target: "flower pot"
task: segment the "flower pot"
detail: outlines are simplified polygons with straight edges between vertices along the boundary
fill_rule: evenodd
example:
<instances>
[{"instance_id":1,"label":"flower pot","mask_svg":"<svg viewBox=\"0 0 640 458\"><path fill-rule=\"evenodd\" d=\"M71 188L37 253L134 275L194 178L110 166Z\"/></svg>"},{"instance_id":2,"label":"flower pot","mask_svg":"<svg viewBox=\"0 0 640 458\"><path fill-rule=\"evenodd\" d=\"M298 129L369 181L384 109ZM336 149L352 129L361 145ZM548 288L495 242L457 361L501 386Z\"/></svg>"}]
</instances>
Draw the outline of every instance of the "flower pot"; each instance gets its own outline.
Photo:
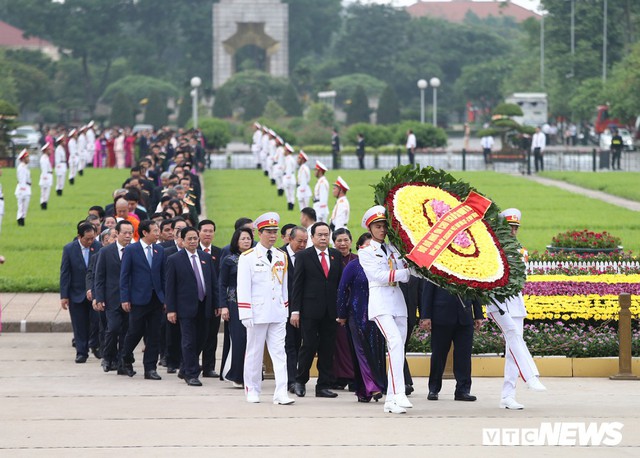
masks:
<instances>
[{"instance_id":1,"label":"flower pot","mask_svg":"<svg viewBox=\"0 0 640 458\"><path fill-rule=\"evenodd\" d=\"M549 253L564 253L587 254L608 254L620 252L624 249L621 245L616 248L586 248L564 247L556 247L549 245L546 248Z\"/></svg>"}]
</instances>

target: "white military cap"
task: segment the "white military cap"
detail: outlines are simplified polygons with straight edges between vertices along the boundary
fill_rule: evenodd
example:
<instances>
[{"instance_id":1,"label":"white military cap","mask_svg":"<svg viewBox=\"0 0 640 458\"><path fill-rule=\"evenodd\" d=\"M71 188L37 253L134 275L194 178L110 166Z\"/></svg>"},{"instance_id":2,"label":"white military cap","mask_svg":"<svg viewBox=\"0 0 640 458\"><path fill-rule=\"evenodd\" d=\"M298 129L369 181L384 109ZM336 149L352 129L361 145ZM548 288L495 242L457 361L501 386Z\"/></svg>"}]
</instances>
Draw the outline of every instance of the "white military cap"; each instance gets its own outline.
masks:
<instances>
[{"instance_id":1,"label":"white military cap","mask_svg":"<svg viewBox=\"0 0 640 458\"><path fill-rule=\"evenodd\" d=\"M348 185L344 179L342 179L339 175L334 184L334 186L337 186L343 189L345 192L349 190L350 189Z\"/></svg>"},{"instance_id":2,"label":"white military cap","mask_svg":"<svg viewBox=\"0 0 640 458\"><path fill-rule=\"evenodd\" d=\"M305 162L309 159L306 153L301 149L298 156L304 160Z\"/></svg>"},{"instance_id":3,"label":"white military cap","mask_svg":"<svg viewBox=\"0 0 640 458\"><path fill-rule=\"evenodd\" d=\"M46 142L40 149L40 151L44 151L48 149L50 147L50 143L48 142Z\"/></svg>"},{"instance_id":4,"label":"white military cap","mask_svg":"<svg viewBox=\"0 0 640 458\"><path fill-rule=\"evenodd\" d=\"M258 128L256 129L261 129L262 127L262 126L259 122L255 122L254 125L254 127Z\"/></svg>"},{"instance_id":5,"label":"white military cap","mask_svg":"<svg viewBox=\"0 0 640 458\"><path fill-rule=\"evenodd\" d=\"M94 121L92 120L87 124L87 128L92 128L94 125Z\"/></svg>"},{"instance_id":6,"label":"white military cap","mask_svg":"<svg viewBox=\"0 0 640 458\"><path fill-rule=\"evenodd\" d=\"M29 156L29 152L28 149L23 149L19 154L17 158L19 159L17 160L21 160L25 157L27 157Z\"/></svg>"},{"instance_id":7,"label":"white military cap","mask_svg":"<svg viewBox=\"0 0 640 458\"><path fill-rule=\"evenodd\" d=\"M316 160L315 168L319 170L321 170L325 172L329 170L328 169L326 165L325 165L320 161Z\"/></svg>"},{"instance_id":8,"label":"white military cap","mask_svg":"<svg viewBox=\"0 0 640 458\"><path fill-rule=\"evenodd\" d=\"M383 220L386 221L386 208L380 205L375 205L377 206L372 207L364 213L362 220L362 228L368 229L370 225L374 222Z\"/></svg>"},{"instance_id":9,"label":"white military cap","mask_svg":"<svg viewBox=\"0 0 640 458\"><path fill-rule=\"evenodd\" d=\"M501 212L499 216L505 219L507 223L511 225L520 226L521 220L521 211L516 208L509 208Z\"/></svg>"},{"instance_id":10,"label":"white military cap","mask_svg":"<svg viewBox=\"0 0 640 458\"><path fill-rule=\"evenodd\" d=\"M289 143L285 143L284 148L285 146L285 149L289 151L291 153L295 152L294 151L294 149Z\"/></svg>"},{"instance_id":11,"label":"white military cap","mask_svg":"<svg viewBox=\"0 0 640 458\"><path fill-rule=\"evenodd\" d=\"M71 136L72 136L76 133L76 129L75 128L71 130L68 135Z\"/></svg>"},{"instance_id":12,"label":"white military cap","mask_svg":"<svg viewBox=\"0 0 640 458\"><path fill-rule=\"evenodd\" d=\"M64 140L64 136L62 135L60 136L55 139L56 143L59 143L63 141Z\"/></svg>"},{"instance_id":13,"label":"white military cap","mask_svg":"<svg viewBox=\"0 0 640 458\"><path fill-rule=\"evenodd\" d=\"M278 213L274 212L268 212L261 215L256 219L254 223L254 227L258 230L269 228L278 228L280 218Z\"/></svg>"}]
</instances>

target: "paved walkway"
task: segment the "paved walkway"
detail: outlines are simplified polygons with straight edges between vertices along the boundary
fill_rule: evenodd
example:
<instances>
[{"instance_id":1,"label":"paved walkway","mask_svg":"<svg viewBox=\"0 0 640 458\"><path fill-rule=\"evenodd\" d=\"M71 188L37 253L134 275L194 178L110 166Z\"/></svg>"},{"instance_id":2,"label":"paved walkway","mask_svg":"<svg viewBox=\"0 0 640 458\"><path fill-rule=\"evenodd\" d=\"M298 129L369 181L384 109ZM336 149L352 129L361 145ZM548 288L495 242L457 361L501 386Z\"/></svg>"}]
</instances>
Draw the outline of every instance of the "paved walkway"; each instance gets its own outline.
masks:
<instances>
[{"instance_id":1,"label":"paved walkway","mask_svg":"<svg viewBox=\"0 0 640 458\"><path fill-rule=\"evenodd\" d=\"M599 191L585 188L562 181L540 177L535 175L525 176L523 177L547 186L554 186L567 191L603 201L607 203L631 210L640 212L640 202L627 199Z\"/></svg>"},{"instance_id":2,"label":"paved walkway","mask_svg":"<svg viewBox=\"0 0 640 458\"><path fill-rule=\"evenodd\" d=\"M75 364L70 333L3 333L0 340L0 457L168 456L299 457L333 456L400 457L520 456L611 457L640 456L640 383L593 378L545 378L549 392L533 393L520 386L517 399L527 407L522 412L498 409L501 380L497 378L474 378L472 393L478 396L477 403L453 402L454 381L445 379L439 402L426 401L427 380L422 377L415 380L416 391L410 398L415 406L405 415L384 414L382 403L359 404L351 393L341 392L337 399L298 398L293 406L275 406L270 402L275 382L265 380L260 404L247 404L242 391L216 379L203 379L204 387L193 388L161 369L162 381L147 381L139 374L130 378L102 372L97 359L92 358L85 364ZM491 447L482 445L483 428L538 428L549 422L609 423L622 422L622 442L616 447ZM142 355L137 353L135 367L140 372ZM307 387L313 393L313 379Z\"/></svg>"}]
</instances>

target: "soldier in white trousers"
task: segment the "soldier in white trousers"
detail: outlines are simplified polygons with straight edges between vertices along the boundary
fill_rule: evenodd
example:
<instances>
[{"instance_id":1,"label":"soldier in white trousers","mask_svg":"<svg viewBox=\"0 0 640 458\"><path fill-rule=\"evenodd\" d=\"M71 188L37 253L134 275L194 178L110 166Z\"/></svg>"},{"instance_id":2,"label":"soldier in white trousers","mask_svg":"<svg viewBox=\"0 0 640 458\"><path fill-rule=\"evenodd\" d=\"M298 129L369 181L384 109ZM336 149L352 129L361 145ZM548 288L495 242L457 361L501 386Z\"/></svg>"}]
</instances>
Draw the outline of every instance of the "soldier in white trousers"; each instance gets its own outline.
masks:
<instances>
[{"instance_id":1,"label":"soldier in white trousers","mask_svg":"<svg viewBox=\"0 0 640 458\"><path fill-rule=\"evenodd\" d=\"M254 130L255 128L252 138L251 150L257 170L261 168L261 163L262 157L261 159L262 137L262 127L260 123L256 122L254 124Z\"/></svg>"},{"instance_id":2,"label":"soldier in white trousers","mask_svg":"<svg viewBox=\"0 0 640 458\"><path fill-rule=\"evenodd\" d=\"M0 182L0 232L1 230L3 217L4 215L4 206L5 208L4 197L2 188L2 184ZM0 176L2 175L2 171L0 168Z\"/></svg>"},{"instance_id":3,"label":"soldier in white trousers","mask_svg":"<svg viewBox=\"0 0 640 458\"><path fill-rule=\"evenodd\" d=\"M274 156L272 158L273 163L272 170L272 177L275 181L278 196L284 195L284 187L283 183L284 169L284 162L285 150L284 141L281 137L277 136L276 139L276 147Z\"/></svg>"},{"instance_id":4,"label":"soldier in white trousers","mask_svg":"<svg viewBox=\"0 0 640 458\"><path fill-rule=\"evenodd\" d=\"M315 174L317 181L314 189L313 208L316 212L316 218L317 222L328 222L329 212L328 208L329 188L329 183L325 175L328 169L322 162L316 160L315 170Z\"/></svg>"},{"instance_id":5,"label":"soldier in white trousers","mask_svg":"<svg viewBox=\"0 0 640 458\"><path fill-rule=\"evenodd\" d=\"M65 184L65 182L67 171L67 160L66 151L63 144L64 140L64 136L59 136L56 140L56 146L54 154L54 158L56 181L56 193L59 197L62 195Z\"/></svg>"},{"instance_id":6,"label":"soldier in white trousers","mask_svg":"<svg viewBox=\"0 0 640 458\"><path fill-rule=\"evenodd\" d=\"M345 180L339 176L333 186L333 195L337 200L332 212L330 227L332 232L338 229L347 227L350 215L350 206L346 194L350 189Z\"/></svg>"},{"instance_id":7,"label":"soldier in white trousers","mask_svg":"<svg viewBox=\"0 0 640 458\"><path fill-rule=\"evenodd\" d=\"M308 207L311 196L311 190L309 185L310 179L310 170L306 163L308 162L308 157L304 151L300 150L297 160L299 166L297 174L297 185L296 196L301 210Z\"/></svg>"},{"instance_id":8,"label":"soldier in white trousers","mask_svg":"<svg viewBox=\"0 0 640 458\"><path fill-rule=\"evenodd\" d=\"M79 130L77 141L78 153L78 175L82 176L87 160L87 147L86 126L81 126Z\"/></svg>"},{"instance_id":9,"label":"soldier in white trousers","mask_svg":"<svg viewBox=\"0 0 640 458\"><path fill-rule=\"evenodd\" d=\"M403 369L405 358L404 346L408 326L407 309L403 294L397 282L407 283L410 278L410 270L395 247L385 242L387 227L385 208L379 205L367 210L362 219L362 227L369 230L372 236L371 244L358 252L359 260L369 283L369 295L368 312L369 320L374 321L386 340L389 358L388 381L384 412L399 414L406 413L406 409L413 407L406 395Z\"/></svg>"},{"instance_id":10,"label":"soldier in white trousers","mask_svg":"<svg viewBox=\"0 0 640 458\"><path fill-rule=\"evenodd\" d=\"M263 357L265 341L273 364L276 385L272 403L283 405L293 404L294 400L289 398L287 392L288 385L285 346L286 324L288 317L288 267L286 254L273 246L278 237L279 214L271 212L262 215L255 220L254 225L259 234L259 241L254 248L246 251L241 255L238 262L237 291L239 318L247 330L247 340L244 367L244 379L246 400L251 403L260 403Z\"/></svg>"},{"instance_id":11,"label":"soldier in white trousers","mask_svg":"<svg viewBox=\"0 0 640 458\"><path fill-rule=\"evenodd\" d=\"M74 185L75 181L75 177L78 171L79 163L78 147L77 136L77 129L73 129L69 132L67 146L69 154L68 160L69 164L69 184Z\"/></svg>"},{"instance_id":12,"label":"soldier in white trousers","mask_svg":"<svg viewBox=\"0 0 640 458\"><path fill-rule=\"evenodd\" d=\"M296 192L296 179L295 175L296 169L296 161L292 154L294 151L293 147L288 143L285 143L284 150L284 171L282 179L282 183L289 211L293 210L295 206Z\"/></svg>"},{"instance_id":13,"label":"soldier in white trousers","mask_svg":"<svg viewBox=\"0 0 640 458\"><path fill-rule=\"evenodd\" d=\"M86 134L85 132L86 138L86 164L89 165L93 164L94 159L95 155L95 147L96 137L94 129L93 130L94 124L93 120L87 124L86 129Z\"/></svg>"},{"instance_id":14,"label":"soldier in white trousers","mask_svg":"<svg viewBox=\"0 0 640 458\"><path fill-rule=\"evenodd\" d=\"M546 391L545 387L539 380L539 372L523 338L523 322L527 314L522 293L512 297L501 303L487 304L487 316L495 322L502 332L506 343L505 356L504 380L501 397L500 408L515 410L522 410L524 406L516 401L515 396L517 379L519 375L532 391ZM512 234L516 236L521 220L521 212L514 208L508 208L500 214L511 226ZM526 263L527 252L523 248L523 257Z\"/></svg>"},{"instance_id":15,"label":"soldier in white trousers","mask_svg":"<svg viewBox=\"0 0 640 458\"><path fill-rule=\"evenodd\" d=\"M269 175L268 157L270 146L269 127L262 125L262 134L260 142L260 152L259 156L262 169L265 176Z\"/></svg>"},{"instance_id":16,"label":"soldier in white trousers","mask_svg":"<svg viewBox=\"0 0 640 458\"><path fill-rule=\"evenodd\" d=\"M41 173L40 174L39 184L40 188L40 205L42 210L47 210L47 207L51 189L53 182L53 171L49 157L50 149L50 144L47 142L41 149L41 155L39 160Z\"/></svg>"},{"instance_id":17,"label":"soldier in white trousers","mask_svg":"<svg viewBox=\"0 0 640 458\"><path fill-rule=\"evenodd\" d=\"M23 149L18 156L19 165L17 167L17 183L15 191L15 195L17 200L17 222L19 226L25 226L25 222L31 195L31 178L29 166L30 158L29 153L27 149Z\"/></svg>"}]
</instances>

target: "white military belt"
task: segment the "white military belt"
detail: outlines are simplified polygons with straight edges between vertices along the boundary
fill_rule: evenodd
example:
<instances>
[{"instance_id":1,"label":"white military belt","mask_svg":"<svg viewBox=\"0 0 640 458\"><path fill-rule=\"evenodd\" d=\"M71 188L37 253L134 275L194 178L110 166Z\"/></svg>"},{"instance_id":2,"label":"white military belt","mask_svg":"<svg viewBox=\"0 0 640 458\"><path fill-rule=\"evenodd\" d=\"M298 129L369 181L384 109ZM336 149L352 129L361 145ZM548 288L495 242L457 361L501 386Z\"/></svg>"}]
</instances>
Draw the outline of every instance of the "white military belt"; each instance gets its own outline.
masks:
<instances>
[{"instance_id":1,"label":"white military belt","mask_svg":"<svg viewBox=\"0 0 640 458\"><path fill-rule=\"evenodd\" d=\"M398 282L380 282L370 281L369 284L370 287L396 287L398 284Z\"/></svg>"}]
</instances>

